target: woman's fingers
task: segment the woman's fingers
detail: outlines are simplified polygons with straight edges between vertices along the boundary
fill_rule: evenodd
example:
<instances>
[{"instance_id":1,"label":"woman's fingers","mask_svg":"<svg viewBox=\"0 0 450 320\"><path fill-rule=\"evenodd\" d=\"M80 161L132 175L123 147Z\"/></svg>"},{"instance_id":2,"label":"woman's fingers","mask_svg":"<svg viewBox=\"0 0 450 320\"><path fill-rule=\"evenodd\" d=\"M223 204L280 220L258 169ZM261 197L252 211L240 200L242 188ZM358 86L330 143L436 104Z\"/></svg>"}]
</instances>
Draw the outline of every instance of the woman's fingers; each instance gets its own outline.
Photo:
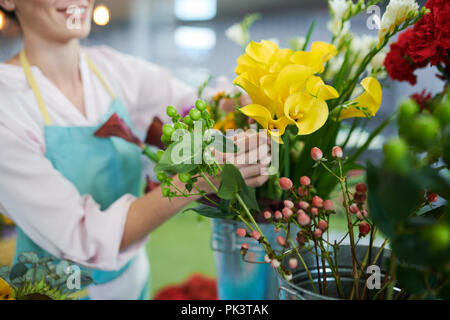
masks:
<instances>
[{"instance_id":1,"label":"woman's fingers","mask_svg":"<svg viewBox=\"0 0 450 320\"><path fill-rule=\"evenodd\" d=\"M240 168L240 171L244 179L254 178L263 174L263 171L265 166L258 164L254 164L256 165L250 165Z\"/></svg>"},{"instance_id":2,"label":"woman's fingers","mask_svg":"<svg viewBox=\"0 0 450 320\"><path fill-rule=\"evenodd\" d=\"M246 184L250 187L258 187L263 185L269 178L269 176L267 175L260 175L260 176L252 178L246 180Z\"/></svg>"}]
</instances>

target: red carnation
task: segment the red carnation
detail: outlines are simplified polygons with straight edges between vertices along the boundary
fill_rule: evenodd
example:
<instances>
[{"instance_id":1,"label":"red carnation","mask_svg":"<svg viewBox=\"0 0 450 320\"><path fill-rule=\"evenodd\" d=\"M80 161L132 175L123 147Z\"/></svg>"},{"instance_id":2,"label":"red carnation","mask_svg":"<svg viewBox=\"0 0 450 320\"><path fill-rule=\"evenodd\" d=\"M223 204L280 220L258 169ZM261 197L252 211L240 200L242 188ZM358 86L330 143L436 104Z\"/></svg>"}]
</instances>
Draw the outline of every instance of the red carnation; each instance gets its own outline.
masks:
<instances>
[{"instance_id":1,"label":"red carnation","mask_svg":"<svg viewBox=\"0 0 450 320\"><path fill-rule=\"evenodd\" d=\"M412 99L420 106L421 110L422 111L426 109L427 109L427 102L432 98L432 94L431 93L427 93L425 89L420 93L416 93L412 95L411 96Z\"/></svg>"},{"instance_id":2,"label":"red carnation","mask_svg":"<svg viewBox=\"0 0 450 320\"><path fill-rule=\"evenodd\" d=\"M409 41L408 55L410 56L414 63L420 64L430 62L431 65L435 65L442 61L444 56L448 56L446 50L450 49L450 25L449 21L450 11L450 2L443 0L429 0L425 6L431 11L416 23L413 29L413 34Z\"/></svg>"},{"instance_id":3,"label":"red carnation","mask_svg":"<svg viewBox=\"0 0 450 320\"><path fill-rule=\"evenodd\" d=\"M168 286L157 293L154 298L156 300L188 300L189 298L185 295L183 290L181 287L177 286Z\"/></svg>"},{"instance_id":4,"label":"red carnation","mask_svg":"<svg viewBox=\"0 0 450 320\"><path fill-rule=\"evenodd\" d=\"M405 81L409 81L412 86L417 83L417 79L413 72L417 68L409 59L407 55L408 49L408 41L413 35L413 29L409 29L404 32L400 34L396 43L391 44L390 51L387 55L384 63L387 71L390 77L394 80Z\"/></svg>"},{"instance_id":5,"label":"red carnation","mask_svg":"<svg viewBox=\"0 0 450 320\"><path fill-rule=\"evenodd\" d=\"M182 287L185 295L192 300L218 300L217 293L217 287L216 280L207 277L199 274L195 274L190 277Z\"/></svg>"}]
</instances>

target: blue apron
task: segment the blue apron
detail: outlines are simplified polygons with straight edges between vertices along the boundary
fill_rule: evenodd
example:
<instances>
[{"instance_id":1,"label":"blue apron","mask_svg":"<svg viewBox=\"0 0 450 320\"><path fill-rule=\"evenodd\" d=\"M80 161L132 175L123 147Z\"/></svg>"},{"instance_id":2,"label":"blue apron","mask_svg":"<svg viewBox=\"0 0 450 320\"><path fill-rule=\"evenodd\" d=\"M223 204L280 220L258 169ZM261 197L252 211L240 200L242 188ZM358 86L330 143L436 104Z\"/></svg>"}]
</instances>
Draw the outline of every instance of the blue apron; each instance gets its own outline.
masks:
<instances>
[{"instance_id":1,"label":"blue apron","mask_svg":"<svg viewBox=\"0 0 450 320\"><path fill-rule=\"evenodd\" d=\"M56 126L52 125L44 102L23 50L20 54L20 59L29 84L33 91L44 119L44 132L46 147L46 156L57 170L75 186L81 195L89 194L100 205L102 210L107 208L124 194L131 194L137 197L141 195L141 150L135 145L119 138L98 138L93 135L113 113L117 113L131 128L132 126L128 113L120 99L116 98L106 82L89 58L85 57L88 64L92 70L97 76L113 99L110 109L102 118L101 124L91 127L80 126L70 127ZM51 254L47 252L34 243L21 229L17 226L17 241L14 262L22 252L34 252L41 256L50 256ZM109 271L95 270L81 267L81 269L89 271L96 284L103 284L118 278L131 266L136 258L132 258L122 269L115 271ZM141 299L148 299L148 280L141 294Z\"/></svg>"}]
</instances>

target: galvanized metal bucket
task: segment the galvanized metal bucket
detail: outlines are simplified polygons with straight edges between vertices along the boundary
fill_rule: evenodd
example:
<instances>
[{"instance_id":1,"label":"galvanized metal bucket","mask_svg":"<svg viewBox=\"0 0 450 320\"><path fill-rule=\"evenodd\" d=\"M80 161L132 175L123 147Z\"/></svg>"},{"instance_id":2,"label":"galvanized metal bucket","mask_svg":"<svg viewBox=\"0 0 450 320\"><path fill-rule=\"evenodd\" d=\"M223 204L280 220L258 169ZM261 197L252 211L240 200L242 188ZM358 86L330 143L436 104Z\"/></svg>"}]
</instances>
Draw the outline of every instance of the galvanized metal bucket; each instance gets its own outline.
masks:
<instances>
[{"instance_id":1,"label":"galvanized metal bucket","mask_svg":"<svg viewBox=\"0 0 450 320\"><path fill-rule=\"evenodd\" d=\"M271 268L269 264L264 263L265 252L263 248L256 240L247 238L241 238L236 235L236 229L240 227L246 227L243 223L234 221L219 219L214 219L212 224L213 228L211 243L211 247L214 251L217 275L218 287L218 297L222 300L274 300L278 299L278 285L276 272ZM275 233L273 225L269 224L259 224L260 228L271 244L276 249L281 250L276 241L277 232ZM250 247L245 262L240 253L242 243L248 243Z\"/></svg>"},{"instance_id":2,"label":"galvanized metal bucket","mask_svg":"<svg viewBox=\"0 0 450 320\"><path fill-rule=\"evenodd\" d=\"M325 267L328 291L328 295L325 296L314 292L309 278L301 262L295 271L293 271L293 277L292 282L288 282L277 272L279 286L278 293L279 300L337 300L339 297L336 285L336 281L327 262ZM342 287L345 297L349 297L353 285L352 270L352 262L351 249L349 245L345 245L340 247L337 258L339 267L339 271ZM316 259L314 254L308 251L303 250L301 254L312 276L315 288L318 288L319 283ZM385 271L386 260L390 255L390 249L384 249L379 258L376 264L380 268L381 274L381 282L385 276ZM356 254L358 261L362 261L369 247L364 245L359 245L356 249ZM372 298L378 290L367 290L367 297ZM366 284L365 278L363 276L360 285L360 293ZM372 253L372 260L379 248L373 246ZM323 278L322 271L322 267L320 264L321 282ZM393 292L400 292L399 288L395 287ZM288 261L283 261L284 265Z\"/></svg>"}]
</instances>

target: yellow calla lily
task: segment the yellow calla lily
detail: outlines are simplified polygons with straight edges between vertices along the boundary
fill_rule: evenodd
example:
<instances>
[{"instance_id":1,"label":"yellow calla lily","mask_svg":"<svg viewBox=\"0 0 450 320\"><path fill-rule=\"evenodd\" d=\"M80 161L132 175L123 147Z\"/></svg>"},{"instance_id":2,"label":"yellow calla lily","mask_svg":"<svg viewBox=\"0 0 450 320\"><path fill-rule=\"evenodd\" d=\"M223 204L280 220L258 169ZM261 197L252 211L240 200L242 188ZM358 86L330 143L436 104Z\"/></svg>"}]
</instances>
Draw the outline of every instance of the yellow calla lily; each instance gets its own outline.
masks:
<instances>
[{"instance_id":1,"label":"yellow calla lily","mask_svg":"<svg viewBox=\"0 0 450 320\"><path fill-rule=\"evenodd\" d=\"M291 58L291 62L295 64L299 64L307 66L313 68L316 73L322 73L324 70L324 63L325 63L332 58L337 55L337 50L335 46L325 42L313 42L310 52L303 51L299 51L294 53Z\"/></svg>"},{"instance_id":2,"label":"yellow calla lily","mask_svg":"<svg viewBox=\"0 0 450 320\"><path fill-rule=\"evenodd\" d=\"M325 85L321 78L317 77L311 77L307 82L305 91L290 95L286 101L284 108L286 116L297 125L299 135L305 135L313 133L322 127L328 119L329 112L327 103L324 101L339 97L339 95L333 87Z\"/></svg>"},{"instance_id":3,"label":"yellow calla lily","mask_svg":"<svg viewBox=\"0 0 450 320\"><path fill-rule=\"evenodd\" d=\"M252 104L239 109L242 113L258 122L264 129L268 130L269 134L279 143L282 143L281 137L285 132L286 128L289 124L294 123L290 119L284 116L280 118L275 120L272 115L268 109L261 105L256 104Z\"/></svg>"},{"instance_id":4,"label":"yellow calla lily","mask_svg":"<svg viewBox=\"0 0 450 320\"><path fill-rule=\"evenodd\" d=\"M382 101L382 88L378 80L372 77L367 77L361 81L361 85L365 91L364 93L350 103L357 103L357 106L350 106L346 109L342 109L340 113L340 120L350 118L356 117L360 117L375 116L379 109L381 105ZM365 112L356 108L364 108Z\"/></svg>"},{"instance_id":5,"label":"yellow calla lily","mask_svg":"<svg viewBox=\"0 0 450 320\"><path fill-rule=\"evenodd\" d=\"M314 71L311 67L300 65L291 64L284 67L273 81L272 83L263 83L262 85L265 90L266 94L273 100L277 101L284 104L288 96L295 92L302 91L305 87L308 80L314 73Z\"/></svg>"},{"instance_id":6,"label":"yellow calla lily","mask_svg":"<svg viewBox=\"0 0 450 320\"><path fill-rule=\"evenodd\" d=\"M13 292L11 287L6 281L1 278L0 279L0 300L14 300L13 296Z\"/></svg>"}]
</instances>

